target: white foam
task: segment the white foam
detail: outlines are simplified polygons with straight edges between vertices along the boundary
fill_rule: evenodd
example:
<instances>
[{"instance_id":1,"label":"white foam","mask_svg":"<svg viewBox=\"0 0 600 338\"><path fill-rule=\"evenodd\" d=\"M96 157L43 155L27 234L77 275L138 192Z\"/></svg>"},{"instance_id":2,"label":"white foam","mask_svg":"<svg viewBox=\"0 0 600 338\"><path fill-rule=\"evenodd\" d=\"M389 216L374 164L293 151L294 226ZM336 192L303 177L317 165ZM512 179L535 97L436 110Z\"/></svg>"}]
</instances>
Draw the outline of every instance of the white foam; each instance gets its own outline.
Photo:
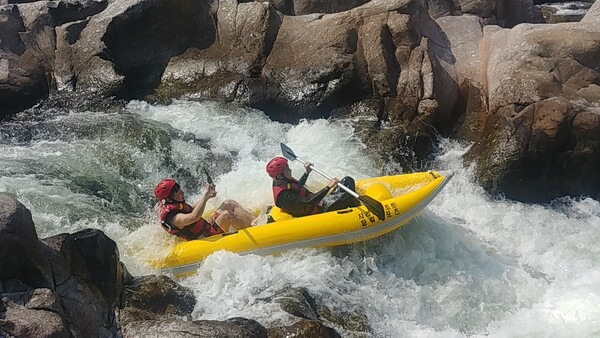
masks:
<instances>
[{"instance_id":1,"label":"white foam","mask_svg":"<svg viewBox=\"0 0 600 338\"><path fill-rule=\"evenodd\" d=\"M470 145L448 140L442 143L438 169L452 169L456 175L424 213L405 227L378 239L344 248L297 250L270 257L242 256L225 252L217 252L204 261L197 274L181 281L196 292L198 302L194 314L194 319L222 319L239 316L255 319L267 326L294 321L271 299L291 287L306 287L310 294L339 311L361 306L376 337L453 337L476 336L509 337L591 337L600 334L600 288L600 203L592 199L563 199L548 206L532 205L492 198L474 182L474 171L460 160ZM235 155L232 171L215 178L218 194L209 207L214 207L224 199L233 198L249 208L260 208L271 201L270 180L264 171L265 164L271 157L280 155L279 142L285 142L298 155L332 176L352 175L357 178L379 175L379 171L366 155L364 145L357 140L351 127L342 121L304 121L295 126L272 122L261 112L223 104L177 101L168 107L132 101L126 109L144 118L171 125L174 129L210 139L214 152ZM74 166L73 172L106 178L93 170L107 170L118 179L119 172L103 162L93 162L120 151L126 151L145 171L145 177L135 184L139 191L150 191L163 174L154 155L123 147L120 140L108 135L105 140L47 140L29 145L2 147L0 174L0 191L14 192L32 211L41 237L65 231L73 232L86 227L100 228L117 241L122 258L133 273L141 275L154 272L144 262L167 255L175 240L160 229L152 209L141 215L109 213L111 202L83 194L73 194L62 180L49 181L27 171L27 161ZM202 148L184 141L172 141L173 158L191 166ZM318 190L327 181L313 173L308 185ZM299 177L303 169L297 162L291 164L295 175ZM328 323L347 336L341 327ZM74 150L79 151L78 156L67 155ZM198 194L187 197L193 201Z\"/></svg>"}]
</instances>

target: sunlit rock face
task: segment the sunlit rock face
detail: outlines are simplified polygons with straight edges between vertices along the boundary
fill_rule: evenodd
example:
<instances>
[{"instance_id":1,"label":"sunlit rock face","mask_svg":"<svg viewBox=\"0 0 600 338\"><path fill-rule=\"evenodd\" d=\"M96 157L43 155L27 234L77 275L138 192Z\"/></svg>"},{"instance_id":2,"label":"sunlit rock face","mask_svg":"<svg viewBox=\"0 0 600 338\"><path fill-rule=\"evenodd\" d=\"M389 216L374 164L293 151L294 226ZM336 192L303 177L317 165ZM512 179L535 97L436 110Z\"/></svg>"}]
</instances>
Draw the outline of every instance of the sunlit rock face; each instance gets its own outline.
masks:
<instances>
[{"instance_id":1,"label":"sunlit rock face","mask_svg":"<svg viewBox=\"0 0 600 338\"><path fill-rule=\"evenodd\" d=\"M600 142L599 136L600 126L600 60L597 56L600 52L600 31L598 27L598 12L600 4L596 2L582 22L554 25L522 25L510 30L496 29L484 30L483 51L486 73L486 84L489 101L489 110L482 137L472 148L470 154L476 160L479 179L490 191L502 193L511 198L528 201L548 201L553 198L566 195L587 195L598 196L600 189L599 162Z\"/></svg>"}]
</instances>

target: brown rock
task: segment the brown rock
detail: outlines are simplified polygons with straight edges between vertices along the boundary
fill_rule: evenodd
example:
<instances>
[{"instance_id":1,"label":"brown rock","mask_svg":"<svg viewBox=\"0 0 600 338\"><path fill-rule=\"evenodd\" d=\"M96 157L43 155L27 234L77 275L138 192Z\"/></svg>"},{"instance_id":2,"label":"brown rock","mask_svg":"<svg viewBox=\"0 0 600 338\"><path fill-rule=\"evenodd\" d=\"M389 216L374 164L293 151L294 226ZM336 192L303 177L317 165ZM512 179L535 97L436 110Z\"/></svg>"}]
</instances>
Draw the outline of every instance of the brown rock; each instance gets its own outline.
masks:
<instances>
[{"instance_id":1,"label":"brown rock","mask_svg":"<svg viewBox=\"0 0 600 338\"><path fill-rule=\"evenodd\" d=\"M172 59L165 70L159 87L157 91L157 96L168 97L178 96L191 91L199 91L209 97L219 96L231 100L238 97L243 101L245 95L244 88L239 85L248 78L255 78L259 76L272 47L281 22L281 17L269 3L261 2L239 3L233 0L220 1L216 14L217 22L215 42L207 49L191 48L181 55Z\"/></svg>"},{"instance_id":2,"label":"brown rock","mask_svg":"<svg viewBox=\"0 0 600 338\"><path fill-rule=\"evenodd\" d=\"M293 0L293 15L303 15L317 13L336 13L346 11L364 4L370 1L368 0Z\"/></svg>"},{"instance_id":3,"label":"brown rock","mask_svg":"<svg viewBox=\"0 0 600 338\"><path fill-rule=\"evenodd\" d=\"M549 25L521 25L510 30L494 29L485 29L482 44L486 88L489 95L489 109L485 128L481 134L481 138L470 150L469 158L476 158L478 177L485 187L492 192L505 194L507 197L527 201L546 202L554 198L566 195L597 195L600 190L600 179L596 173L599 169L597 159L600 155L594 136L581 130L594 128L596 121L590 118L598 105L597 85L600 81L600 59L596 57L600 52L600 31L594 22Z\"/></svg>"},{"instance_id":4,"label":"brown rock","mask_svg":"<svg viewBox=\"0 0 600 338\"><path fill-rule=\"evenodd\" d=\"M316 321L308 320L301 320L289 326L276 327L268 329L268 338L275 338L296 337L300 338L336 338L341 337L339 333L332 328L326 326Z\"/></svg>"},{"instance_id":5,"label":"brown rock","mask_svg":"<svg viewBox=\"0 0 600 338\"><path fill-rule=\"evenodd\" d=\"M207 320L195 321L167 320L132 322L124 326L122 330L124 338L133 338L154 336L168 338L196 337L233 338L266 338L266 332L265 328L255 321L241 318L239 319L234 318L224 321L211 321Z\"/></svg>"},{"instance_id":6,"label":"brown rock","mask_svg":"<svg viewBox=\"0 0 600 338\"><path fill-rule=\"evenodd\" d=\"M120 324L125 325L134 318L153 319L158 319L165 315L184 316L190 315L194 308L196 301L192 291L183 287L166 276L156 276L152 275L137 278L130 284L126 286L122 296L124 309L120 314L125 315L128 311L131 318L120 318Z\"/></svg>"},{"instance_id":7,"label":"brown rock","mask_svg":"<svg viewBox=\"0 0 600 338\"><path fill-rule=\"evenodd\" d=\"M51 337L54 338L68 338L72 336L65 326L61 318L60 314L45 310L35 310L10 302L6 298L2 298L1 300L5 309L0 317L0 334L5 333L10 337L20 337L43 338Z\"/></svg>"},{"instance_id":8,"label":"brown rock","mask_svg":"<svg viewBox=\"0 0 600 338\"><path fill-rule=\"evenodd\" d=\"M0 194L0 236L9 235L9 234L17 236L23 240L31 242L37 242L37 234L32 219L31 212L22 204L11 196L3 193L4 194Z\"/></svg>"},{"instance_id":9,"label":"brown rock","mask_svg":"<svg viewBox=\"0 0 600 338\"><path fill-rule=\"evenodd\" d=\"M45 289L35 289L27 303L25 305L26 308L34 310L44 310L53 312L58 314L62 316L64 315L64 311L59 299L55 293L52 290L43 288Z\"/></svg>"}]
</instances>

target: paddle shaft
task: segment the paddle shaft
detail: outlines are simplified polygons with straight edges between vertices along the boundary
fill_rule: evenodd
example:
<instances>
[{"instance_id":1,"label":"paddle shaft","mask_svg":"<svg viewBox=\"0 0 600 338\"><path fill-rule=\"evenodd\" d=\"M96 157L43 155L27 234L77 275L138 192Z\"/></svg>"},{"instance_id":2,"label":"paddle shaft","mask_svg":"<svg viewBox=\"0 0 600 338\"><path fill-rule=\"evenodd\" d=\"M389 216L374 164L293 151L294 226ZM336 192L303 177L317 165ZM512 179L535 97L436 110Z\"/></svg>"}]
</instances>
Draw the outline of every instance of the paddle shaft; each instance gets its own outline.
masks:
<instances>
[{"instance_id":1,"label":"paddle shaft","mask_svg":"<svg viewBox=\"0 0 600 338\"><path fill-rule=\"evenodd\" d=\"M358 194L342 184L338 182L337 186L341 188L356 198L360 198ZM329 180L333 179L332 178L318 169L312 165L310 166L313 170L325 178ZM300 158L296 156L295 160L297 160L303 164L307 163L306 162Z\"/></svg>"}]
</instances>

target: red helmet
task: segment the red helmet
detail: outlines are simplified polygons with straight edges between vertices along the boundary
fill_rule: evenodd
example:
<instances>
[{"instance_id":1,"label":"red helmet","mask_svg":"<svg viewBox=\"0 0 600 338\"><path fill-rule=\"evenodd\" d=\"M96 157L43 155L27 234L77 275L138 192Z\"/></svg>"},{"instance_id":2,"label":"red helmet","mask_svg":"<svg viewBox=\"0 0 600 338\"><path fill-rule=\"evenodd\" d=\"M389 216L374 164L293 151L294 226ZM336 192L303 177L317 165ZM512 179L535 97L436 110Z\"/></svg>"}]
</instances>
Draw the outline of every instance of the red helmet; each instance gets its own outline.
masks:
<instances>
[{"instance_id":1,"label":"red helmet","mask_svg":"<svg viewBox=\"0 0 600 338\"><path fill-rule=\"evenodd\" d=\"M266 171L269 175L271 177L275 179L277 175L281 175L288 164L288 160L282 157L276 157L269 161L269 162L266 167Z\"/></svg>"},{"instance_id":2,"label":"red helmet","mask_svg":"<svg viewBox=\"0 0 600 338\"><path fill-rule=\"evenodd\" d=\"M176 181L172 179L165 179L160 182L157 185L154 190L154 194L155 196L159 201L168 198L171 192L171 191L176 184Z\"/></svg>"}]
</instances>

